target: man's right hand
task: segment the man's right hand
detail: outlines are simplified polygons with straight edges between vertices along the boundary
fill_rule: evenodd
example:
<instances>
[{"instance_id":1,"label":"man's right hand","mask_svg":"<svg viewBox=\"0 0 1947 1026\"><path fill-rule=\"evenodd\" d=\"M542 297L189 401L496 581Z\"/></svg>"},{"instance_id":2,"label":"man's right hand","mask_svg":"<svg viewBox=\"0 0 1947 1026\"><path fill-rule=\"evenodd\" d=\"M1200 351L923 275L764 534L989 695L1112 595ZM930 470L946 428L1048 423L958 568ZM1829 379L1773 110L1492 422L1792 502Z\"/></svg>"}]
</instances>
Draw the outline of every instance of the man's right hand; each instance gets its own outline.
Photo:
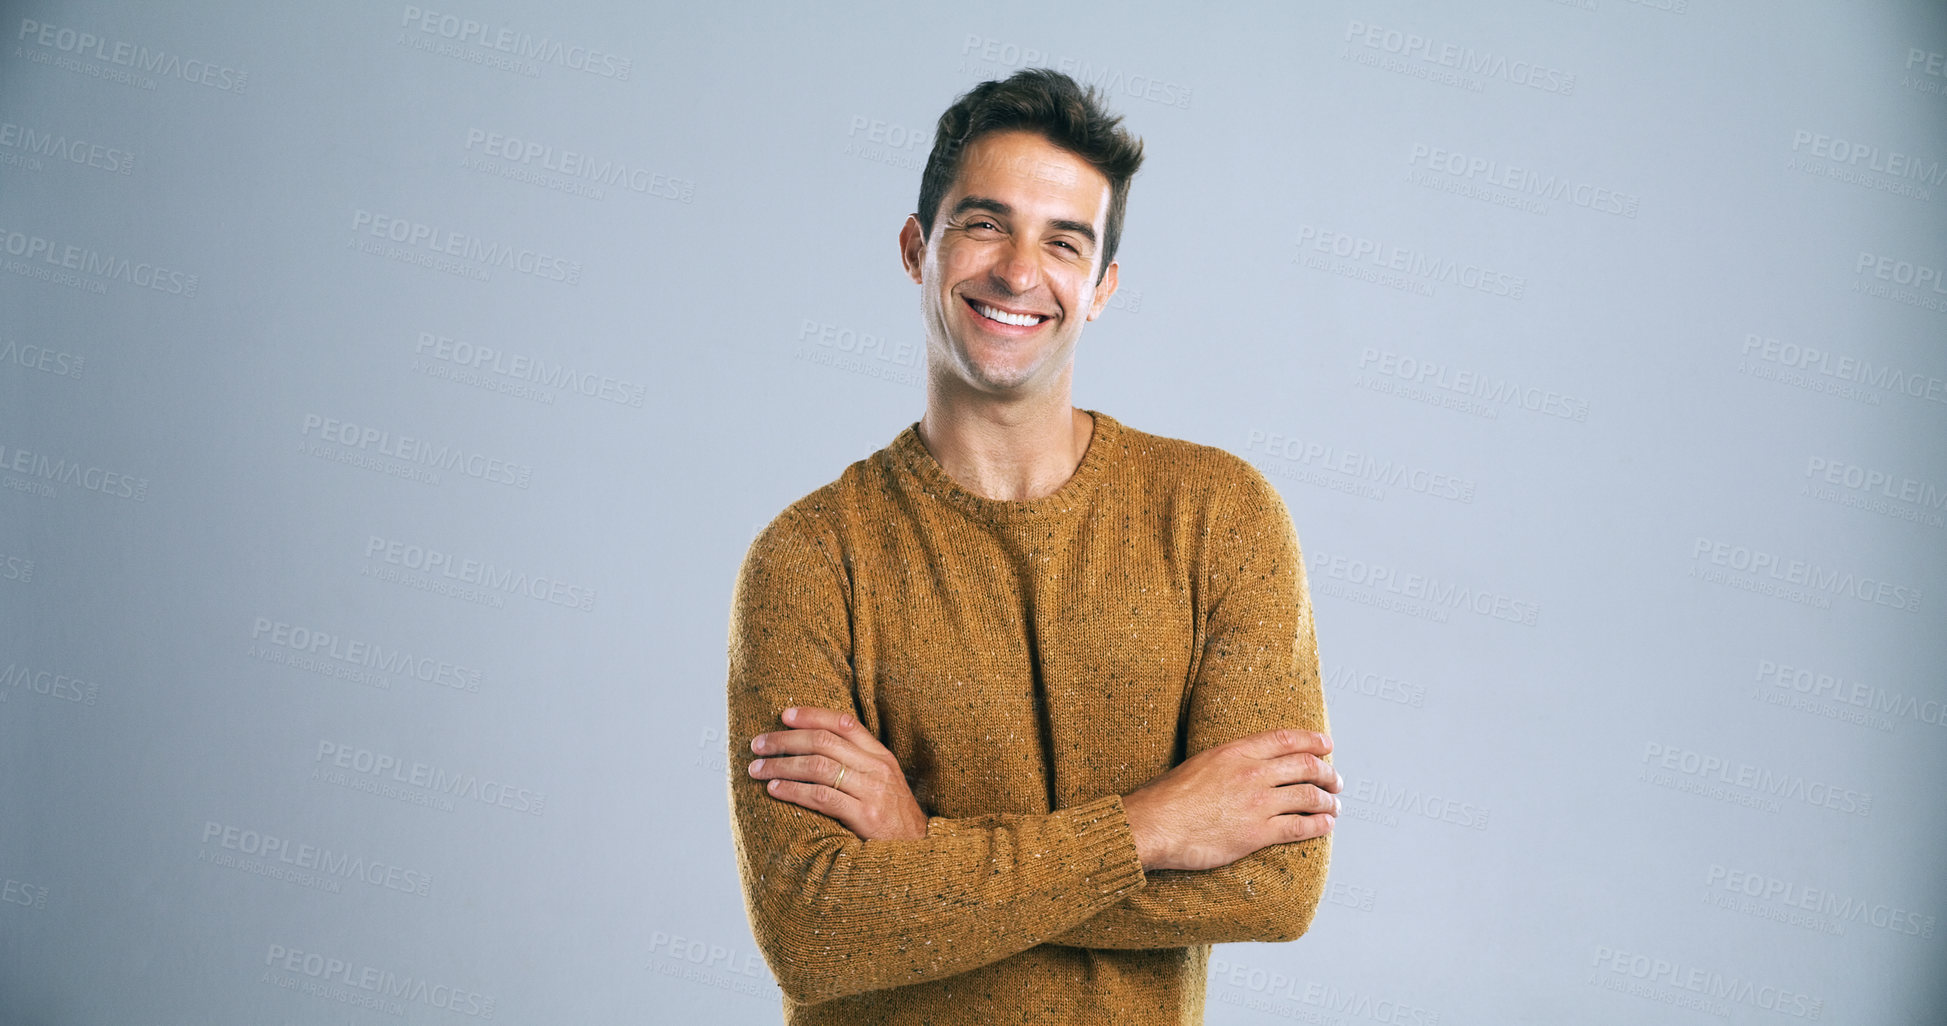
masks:
<instances>
[{"instance_id":1,"label":"man's right hand","mask_svg":"<svg viewBox=\"0 0 1947 1026\"><path fill-rule=\"evenodd\" d=\"M1204 870L1224 866L1269 845L1307 839L1330 832L1340 808L1341 777L1324 758L1333 750L1329 735L1296 729L1276 729L1256 733L1200 752L1124 797L1123 803L1144 869Z\"/></svg>"}]
</instances>

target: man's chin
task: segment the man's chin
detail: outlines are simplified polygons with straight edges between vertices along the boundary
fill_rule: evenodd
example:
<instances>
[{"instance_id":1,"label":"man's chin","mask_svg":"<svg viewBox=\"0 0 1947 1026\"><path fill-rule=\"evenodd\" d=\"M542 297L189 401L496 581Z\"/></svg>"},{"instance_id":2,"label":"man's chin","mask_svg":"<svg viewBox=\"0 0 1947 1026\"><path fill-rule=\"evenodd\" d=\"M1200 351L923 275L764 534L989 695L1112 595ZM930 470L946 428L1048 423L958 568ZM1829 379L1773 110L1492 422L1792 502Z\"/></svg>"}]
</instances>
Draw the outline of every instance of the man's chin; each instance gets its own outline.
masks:
<instances>
[{"instance_id":1,"label":"man's chin","mask_svg":"<svg viewBox=\"0 0 1947 1026\"><path fill-rule=\"evenodd\" d=\"M963 363L966 378L980 390L992 393L1004 393L1020 391L1033 381L1037 367L1023 367L1009 363L1004 364L991 361L977 361L969 359Z\"/></svg>"},{"instance_id":2,"label":"man's chin","mask_svg":"<svg viewBox=\"0 0 1947 1026\"><path fill-rule=\"evenodd\" d=\"M1031 389L1055 353L1039 349L1044 340L992 339L976 336L969 342L954 340L956 362L963 380L976 389L990 394L1019 393Z\"/></svg>"}]
</instances>

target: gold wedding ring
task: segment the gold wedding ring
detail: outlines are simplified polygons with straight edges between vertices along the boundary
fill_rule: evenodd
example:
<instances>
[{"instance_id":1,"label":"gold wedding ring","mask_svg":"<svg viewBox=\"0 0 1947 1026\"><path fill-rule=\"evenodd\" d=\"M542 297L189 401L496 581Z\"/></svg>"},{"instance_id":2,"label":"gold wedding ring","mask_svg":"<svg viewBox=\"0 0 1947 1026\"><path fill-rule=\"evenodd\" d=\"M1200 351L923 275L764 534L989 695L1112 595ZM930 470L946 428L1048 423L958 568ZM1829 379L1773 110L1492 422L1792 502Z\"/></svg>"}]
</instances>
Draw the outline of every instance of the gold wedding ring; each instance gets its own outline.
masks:
<instances>
[{"instance_id":1,"label":"gold wedding ring","mask_svg":"<svg viewBox=\"0 0 1947 1026\"><path fill-rule=\"evenodd\" d=\"M847 767L841 763L841 767L831 787L835 789L839 787L839 784L845 774Z\"/></svg>"}]
</instances>

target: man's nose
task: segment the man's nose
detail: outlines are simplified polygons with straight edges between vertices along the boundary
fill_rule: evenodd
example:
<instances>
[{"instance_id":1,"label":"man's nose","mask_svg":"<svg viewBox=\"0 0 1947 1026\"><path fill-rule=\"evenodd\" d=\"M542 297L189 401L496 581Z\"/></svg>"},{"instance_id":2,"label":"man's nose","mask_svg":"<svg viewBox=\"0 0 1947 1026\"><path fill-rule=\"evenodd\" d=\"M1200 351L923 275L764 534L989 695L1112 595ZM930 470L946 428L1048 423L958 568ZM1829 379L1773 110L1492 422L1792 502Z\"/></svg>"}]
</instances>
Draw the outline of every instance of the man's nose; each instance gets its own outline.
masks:
<instances>
[{"instance_id":1,"label":"man's nose","mask_svg":"<svg viewBox=\"0 0 1947 1026\"><path fill-rule=\"evenodd\" d=\"M1040 253L1037 245L1017 236L1002 250L993 274L1015 294L1026 292L1037 284L1040 278Z\"/></svg>"}]
</instances>

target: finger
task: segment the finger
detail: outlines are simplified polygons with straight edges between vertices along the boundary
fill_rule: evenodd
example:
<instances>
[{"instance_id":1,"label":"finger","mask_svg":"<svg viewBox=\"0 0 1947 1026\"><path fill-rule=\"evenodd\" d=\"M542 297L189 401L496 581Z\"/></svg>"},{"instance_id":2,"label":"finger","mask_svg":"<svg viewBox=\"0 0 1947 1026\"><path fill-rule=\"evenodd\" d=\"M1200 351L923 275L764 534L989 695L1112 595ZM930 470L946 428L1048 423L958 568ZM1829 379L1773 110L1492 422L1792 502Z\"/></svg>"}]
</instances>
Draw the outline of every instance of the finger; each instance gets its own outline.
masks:
<instances>
[{"instance_id":1,"label":"finger","mask_svg":"<svg viewBox=\"0 0 1947 1026\"><path fill-rule=\"evenodd\" d=\"M866 756L844 738L828 730L806 728L773 732L757 735L753 740L753 751L766 756L824 754L848 764L866 761Z\"/></svg>"},{"instance_id":2,"label":"finger","mask_svg":"<svg viewBox=\"0 0 1947 1026\"><path fill-rule=\"evenodd\" d=\"M782 714L782 720L793 727L803 729L824 729L840 736L869 754L881 754L887 751L874 735L848 711L819 707L787 707Z\"/></svg>"},{"instance_id":3,"label":"finger","mask_svg":"<svg viewBox=\"0 0 1947 1026\"><path fill-rule=\"evenodd\" d=\"M1306 840L1334 832L1337 816L1322 813L1309 815L1299 814L1272 817L1273 843L1279 843Z\"/></svg>"},{"instance_id":4,"label":"finger","mask_svg":"<svg viewBox=\"0 0 1947 1026\"><path fill-rule=\"evenodd\" d=\"M1304 753L1279 756L1262 764L1267 779L1278 785L1309 784L1335 794L1342 790L1342 778L1335 769L1320 756Z\"/></svg>"},{"instance_id":5,"label":"finger","mask_svg":"<svg viewBox=\"0 0 1947 1026\"><path fill-rule=\"evenodd\" d=\"M774 797L842 820L858 808L859 802L850 796L826 786L791 780L773 779L766 783L767 791Z\"/></svg>"},{"instance_id":6,"label":"finger","mask_svg":"<svg viewBox=\"0 0 1947 1026\"><path fill-rule=\"evenodd\" d=\"M1275 758L1290 754L1301 753L1323 756L1333 751L1330 737L1323 733L1294 728L1276 728L1245 736L1234 743L1247 753L1259 758Z\"/></svg>"},{"instance_id":7,"label":"finger","mask_svg":"<svg viewBox=\"0 0 1947 1026\"><path fill-rule=\"evenodd\" d=\"M751 763L748 771L752 777L759 779L784 779L831 787L849 793L849 787L862 775L859 769L846 766L838 761L823 755L759 758ZM841 777L840 771L843 766L845 771Z\"/></svg>"},{"instance_id":8,"label":"finger","mask_svg":"<svg viewBox=\"0 0 1947 1026\"><path fill-rule=\"evenodd\" d=\"M1276 812L1282 814L1327 814L1335 816L1340 813L1341 799L1311 784L1292 784L1273 789L1271 801Z\"/></svg>"}]
</instances>

